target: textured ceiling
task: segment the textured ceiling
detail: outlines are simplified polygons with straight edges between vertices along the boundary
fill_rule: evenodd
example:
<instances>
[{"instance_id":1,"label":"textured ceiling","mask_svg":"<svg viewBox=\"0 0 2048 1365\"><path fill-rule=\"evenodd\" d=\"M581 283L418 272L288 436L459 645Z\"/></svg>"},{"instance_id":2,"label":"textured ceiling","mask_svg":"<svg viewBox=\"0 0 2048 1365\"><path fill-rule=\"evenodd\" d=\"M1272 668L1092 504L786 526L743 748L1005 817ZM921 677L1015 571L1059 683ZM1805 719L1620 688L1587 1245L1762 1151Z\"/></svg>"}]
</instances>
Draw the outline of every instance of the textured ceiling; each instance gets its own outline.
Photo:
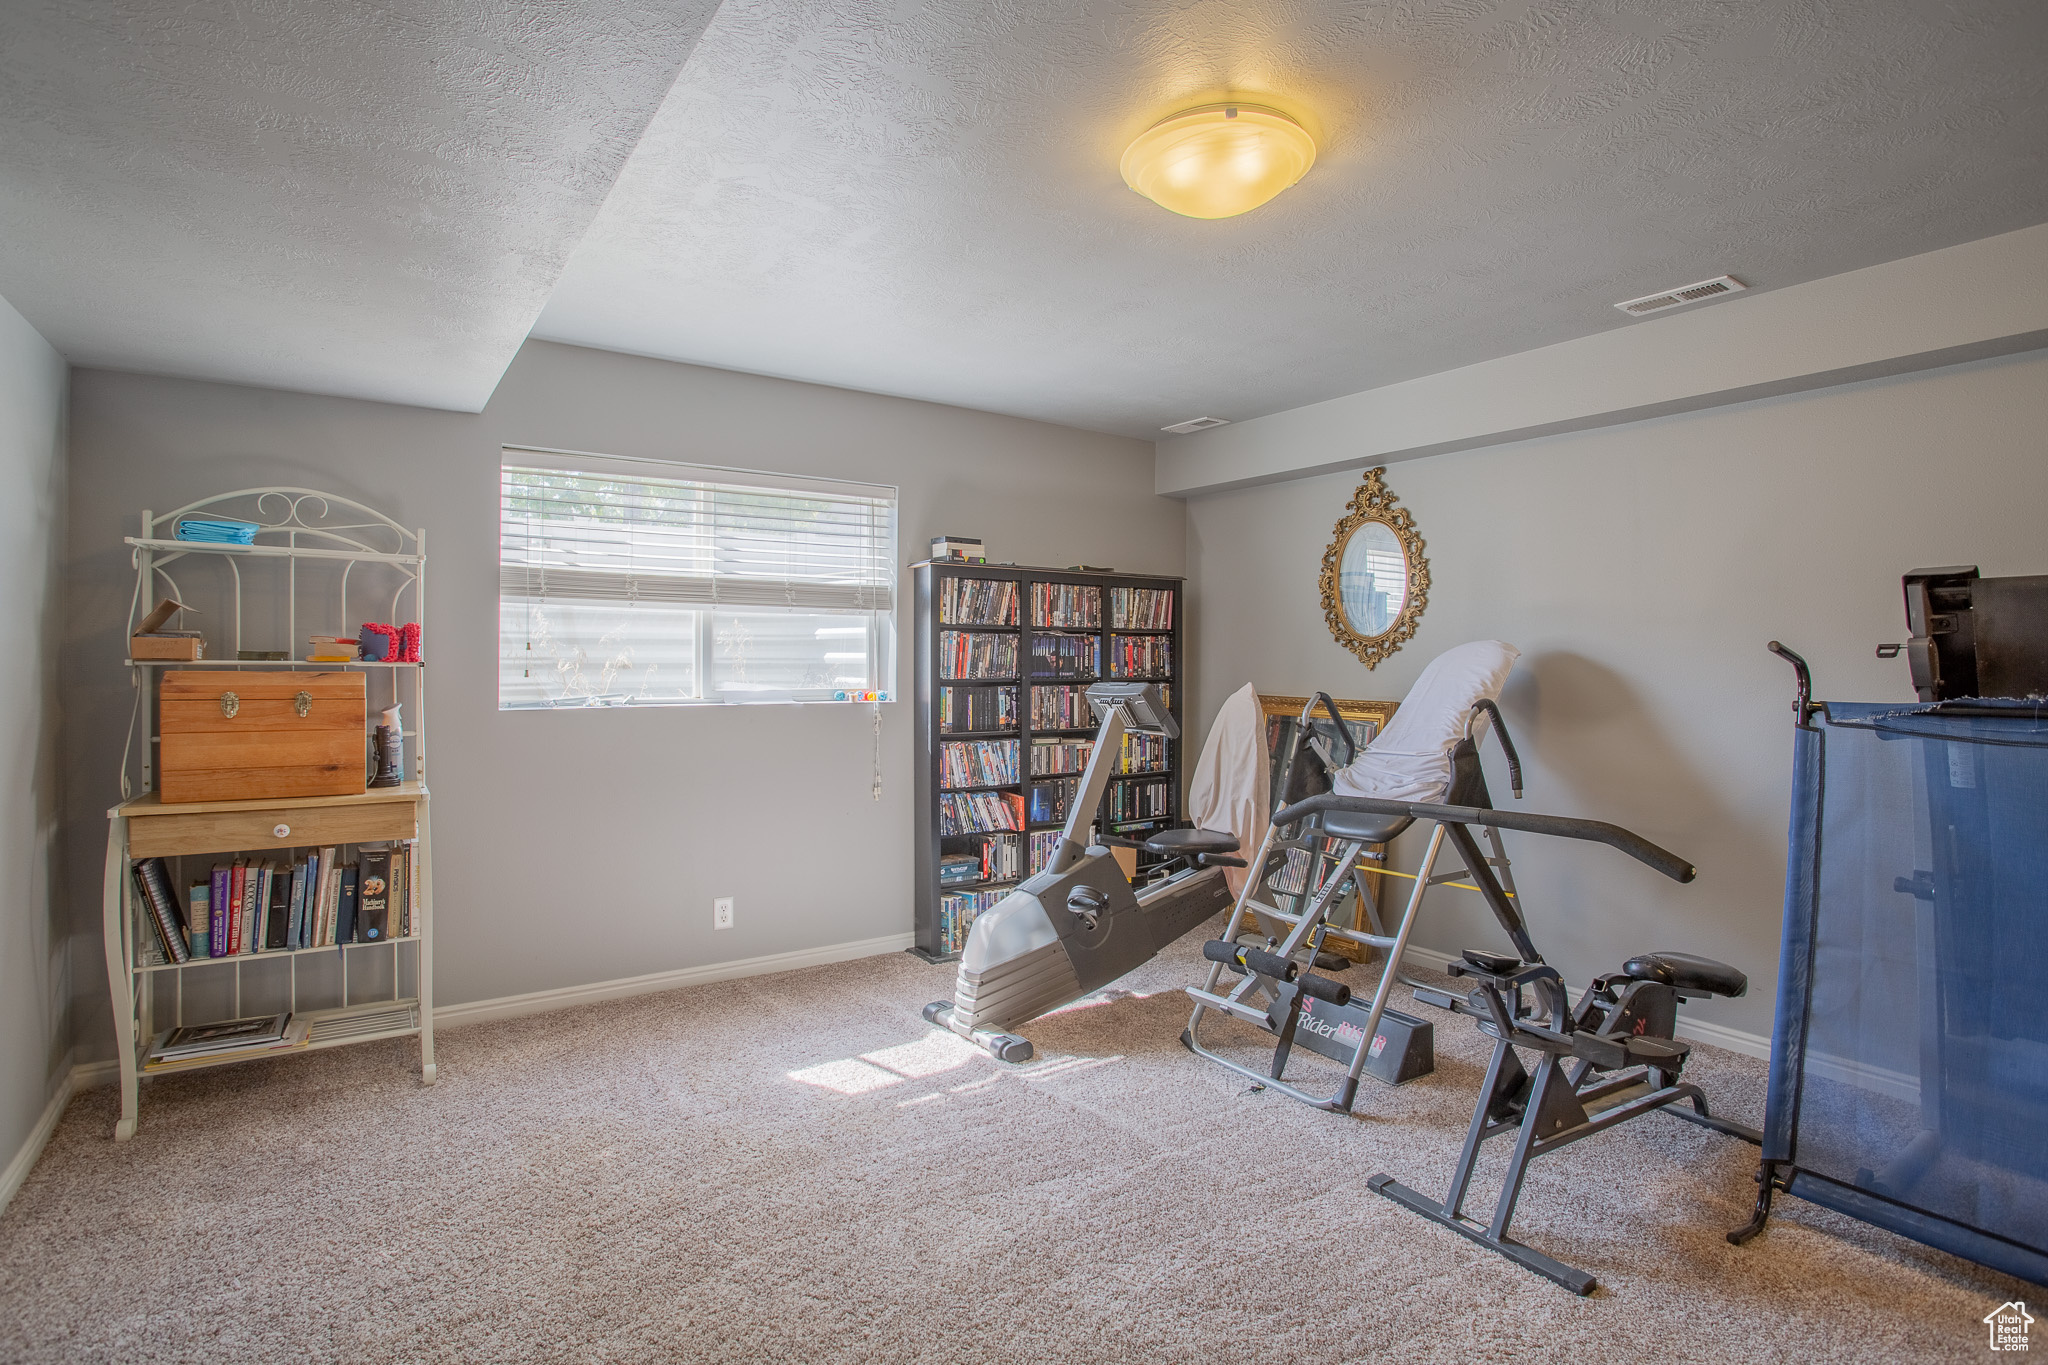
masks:
<instances>
[{"instance_id":1,"label":"textured ceiling","mask_svg":"<svg viewBox=\"0 0 2048 1365\"><path fill-rule=\"evenodd\" d=\"M1611 303L1728 271L1766 290L2048 220L2048 3L2035 0L1272 0L1258 5L1208 0L726 0L569 264L535 330L542 337L926 398L1140 436L1198 414L1245 418L1631 323ZM1248 216L1214 223L1177 218L1126 190L1115 167L1125 142L1161 115L1229 91L1297 111L1321 133L1322 156L1302 184Z\"/></svg>"},{"instance_id":2,"label":"textured ceiling","mask_svg":"<svg viewBox=\"0 0 2048 1365\"><path fill-rule=\"evenodd\" d=\"M72 361L468 409L480 408L531 327L559 274L715 8L715 0L557 0L544 5L432 0L390 5L357 0L7 0L0 7L0 292Z\"/></svg>"}]
</instances>

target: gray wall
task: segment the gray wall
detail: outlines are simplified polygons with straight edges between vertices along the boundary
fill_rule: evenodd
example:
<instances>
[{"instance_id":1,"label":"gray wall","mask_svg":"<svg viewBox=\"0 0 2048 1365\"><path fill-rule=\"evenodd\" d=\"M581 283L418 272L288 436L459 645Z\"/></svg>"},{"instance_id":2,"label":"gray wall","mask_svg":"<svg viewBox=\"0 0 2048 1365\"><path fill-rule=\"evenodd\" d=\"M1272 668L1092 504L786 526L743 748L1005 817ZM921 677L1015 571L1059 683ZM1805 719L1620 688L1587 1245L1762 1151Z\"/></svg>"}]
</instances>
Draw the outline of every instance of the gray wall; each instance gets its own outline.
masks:
<instances>
[{"instance_id":1,"label":"gray wall","mask_svg":"<svg viewBox=\"0 0 2048 1365\"><path fill-rule=\"evenodd\" d=\"M0 586L0 771L0 983L0 1165L13 1158L69 1067L67 943L60 910L51 891L58 804L57 634L60 615L56 577L63 525L66 367L62 358L4 300L0 300Z\"/></svg>"},{"instance_id":2,"label":"gray wall","mask_svg":"<svg viewBox=\"0 0 2048 1365\"><path fill-rule=\"evenodd\" d=\"M1788 804L1791 670L1763 648L1775 637L1809 657L1821 696L1857 700L1911 699L1904 661L1877 661L1872 646L1905 636L1898 576L1914 566L1976 562L1989 575L2048 573L2039 526L2048 498L2048 351L1618 427L1394 464L1386 476L1425 536L1434 585L1416 639L1372 673L1329 637L1317 597L1319 559L1359 478L1352 471L1192 499L1187 518L1196 711L1205 721L1230 691L1250 680L1267 692L1398 698L1435 653L1472 638L1501 637L1524 651L1503 705L1528 770L1527 809L1615 820L1696 861L1698 881L1682 887L1603 849L1508 836L1539 947L1576 982L1646 948L1686 949L1729 960L1753 977L1748 998L1693 1006L1696 1017L1767 1036L1772 1018ZM1500 941L1476 897L1438 891L1417 940L1445 953ZM1502 766L1490 744L1487 763L1497 802L1510 804Z\"/></svg>"},{"instance_id":3,"label":"gray wall","mask_svg":"<svg viewBox=\"0 0 2048 1365\"><path fill-rule=\"evenodd\" d=\"M133 580L121 543L142 507L167 510L199 496L256 484L301 484L351 496L427 530L430 765L436 846L437 1003L452 1004L908 932L911 928L912 719L907 702L883 707L884 798L871 802L872 709L829 705L500 713L496 708L497 472L501 445L513 443L894 483L901 487L900 560L913 561L934 533L982 534L993 558L1024 563L1102 563L1167 575L1183 571L1183 506L1152 493L1152 448L1140 442L912 401L536 342L526 345L483 414L470 415L82 369L73 375L72 516L65 682L77 722L66 729L68 844L77 934L96 951L98 865L129 701L120 640ZM899 687L911 684L911 622L899 614ZM737 927L712 931L711 899L737 896ZM102 988L80 994L94 1019L106 1012Z\"/></svg>"}]
</instances>

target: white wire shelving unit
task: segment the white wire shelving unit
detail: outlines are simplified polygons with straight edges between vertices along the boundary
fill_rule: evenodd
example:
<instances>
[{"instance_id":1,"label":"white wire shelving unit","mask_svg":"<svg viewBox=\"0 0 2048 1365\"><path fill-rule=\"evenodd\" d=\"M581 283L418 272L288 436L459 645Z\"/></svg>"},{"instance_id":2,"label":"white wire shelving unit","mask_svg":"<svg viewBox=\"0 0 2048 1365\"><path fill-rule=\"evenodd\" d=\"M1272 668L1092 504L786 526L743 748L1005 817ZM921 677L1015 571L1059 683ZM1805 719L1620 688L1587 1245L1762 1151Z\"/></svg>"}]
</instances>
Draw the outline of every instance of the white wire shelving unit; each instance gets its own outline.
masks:
<instances>
[{"instance_id":1,"label":"white wire shelving unit","mask_svg":"<svg viewBox=\"0 0 2048 1365\"><path fill-rule=\"evenodd\" d=\"M163 513L141 512L139 534L125 538L137 576L124 642L160 594L198 606L179 579L217 608L223 657L189 661L125 660L136 696L119 780L123 801L110 810L103 901L105 952L119 1057L121 1105L113 1136L123 1141L135 1132L146 1055L161 1028L287 1010L311 1025L309 1042L301 1049L226 1055L165 1070L167 1075L393 1037L418 1037L421 1081L436 1080L432 1032L432 886L424 662L308 660L300 624L352 636L351 583L361 612L383 610L391 623L414 620L425 630L425 535L361 503L317 490L274 486L235 490ZM407 769L403 783L354 795L165 803L157 796L158 683L165 669L362 671L371 711L401 704ZM136 857L163 856L169 860L293 852L317 846L416 841L414 920L411 934L370 943L258 952L161 964L145 961L142 936L152 932L129 873ZM186 517L256 523L254 545L177 540L177 524ZM273 649L281 630L284 659L246 659L246 607L269 609L254 629Z\"/></svg>"}]
</instances>

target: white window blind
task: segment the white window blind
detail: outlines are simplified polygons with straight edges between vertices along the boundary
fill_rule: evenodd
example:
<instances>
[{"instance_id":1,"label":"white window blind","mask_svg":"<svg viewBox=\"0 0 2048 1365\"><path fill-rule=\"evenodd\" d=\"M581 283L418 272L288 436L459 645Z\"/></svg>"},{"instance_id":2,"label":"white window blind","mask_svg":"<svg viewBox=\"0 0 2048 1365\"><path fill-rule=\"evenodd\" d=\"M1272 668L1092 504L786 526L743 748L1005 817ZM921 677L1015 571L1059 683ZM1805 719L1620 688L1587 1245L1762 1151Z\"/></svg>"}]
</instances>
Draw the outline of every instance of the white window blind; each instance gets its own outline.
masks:
<instances>
[{"instance_id":1,"label":"white window blind","mask_svg":"<svg viewBox=\"0 0 2048 1365\"><path fill-rule=\"evenodd\" d=\"M892 487L742 473L676 464L505 450L501 484L501 707L512 708L751 701L887 700L893 689L896 495Z\"/></svg>"}]
</instances>

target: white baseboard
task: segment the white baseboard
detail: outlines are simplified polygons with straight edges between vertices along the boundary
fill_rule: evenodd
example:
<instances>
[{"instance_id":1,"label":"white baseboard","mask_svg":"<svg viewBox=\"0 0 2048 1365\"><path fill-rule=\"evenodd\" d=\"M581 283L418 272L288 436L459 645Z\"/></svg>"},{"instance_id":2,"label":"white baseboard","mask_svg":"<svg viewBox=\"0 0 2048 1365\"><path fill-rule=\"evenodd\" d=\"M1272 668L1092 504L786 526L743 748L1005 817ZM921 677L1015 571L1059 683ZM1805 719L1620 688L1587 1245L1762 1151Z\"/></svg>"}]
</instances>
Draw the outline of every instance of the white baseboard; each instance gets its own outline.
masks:
<instances>
[{"instance_id":1,"label":"white baseboard","mask_svg":"<svg viewBox=\"0 0 2048 1365\"><path fill-rule=\"evenodd\" d=\"M600 1001L658 992L723 980L762 975L907 950L914 942L914 934L901 934L785 952L622 979L440 1007L433 1012L437 1029L540 1013ZM73 1066L53 1093L32 1131L0 1174L0 1212L4 1210L38 1160L72 1096L83 1090L118 1082L119 1062L108 1059Z\"/></svg>"},{"instance_id":2,"label":"white baseboard","mask_svg":"<svg viewBox=\"0 0 2048 1365\"><path fill-rule=\"evenodd\" d=\"M112 1060L74 1066L66 1074L48 1101L36 1124L0 1175L0 1213L4 1211L28 1176L53 1133L69 1101L78 1091L111 1082L118 1076L118 1064Z\"/></svg>"},{"instance_id":3,"label":"white baseboard","mask_svg":"<svg viewBox=\"0 0 2048 1365\"><path fill-rule=\"evenodd\" d=\"M119 1083L119 1063L114 1058L76 1065L71 1074L73 1092Z\"/></svg>"},{"instance_id":4,"label":"white baseboard","mask_svg":"<svg viewBox=\"0 0 2048 1365\"><path fill-rule=\"evenodd\" d=\"M1768 1060L1771 1052L1771 1038L1709 1022L1690 1019L1681 1016L1675 1032L1680 1037L1758 1059ZM1412 944L1405 950L1404 959L1437 971L1442 971L1457 958Z\"/></svg>"},{"instance_id":5,"label":"white baseboard","mask_svg":"<svg viewBox=\"0 0 2048 1365\"><path fill-rule=\"evenodd\" d=\"M582 985L436 1007L433 1014L436 1030L546 1012L602 1001L659 992L718 981L786 971L908 950L914 941L914 934L905 933Z\"/></svg>"}]
</instances>

